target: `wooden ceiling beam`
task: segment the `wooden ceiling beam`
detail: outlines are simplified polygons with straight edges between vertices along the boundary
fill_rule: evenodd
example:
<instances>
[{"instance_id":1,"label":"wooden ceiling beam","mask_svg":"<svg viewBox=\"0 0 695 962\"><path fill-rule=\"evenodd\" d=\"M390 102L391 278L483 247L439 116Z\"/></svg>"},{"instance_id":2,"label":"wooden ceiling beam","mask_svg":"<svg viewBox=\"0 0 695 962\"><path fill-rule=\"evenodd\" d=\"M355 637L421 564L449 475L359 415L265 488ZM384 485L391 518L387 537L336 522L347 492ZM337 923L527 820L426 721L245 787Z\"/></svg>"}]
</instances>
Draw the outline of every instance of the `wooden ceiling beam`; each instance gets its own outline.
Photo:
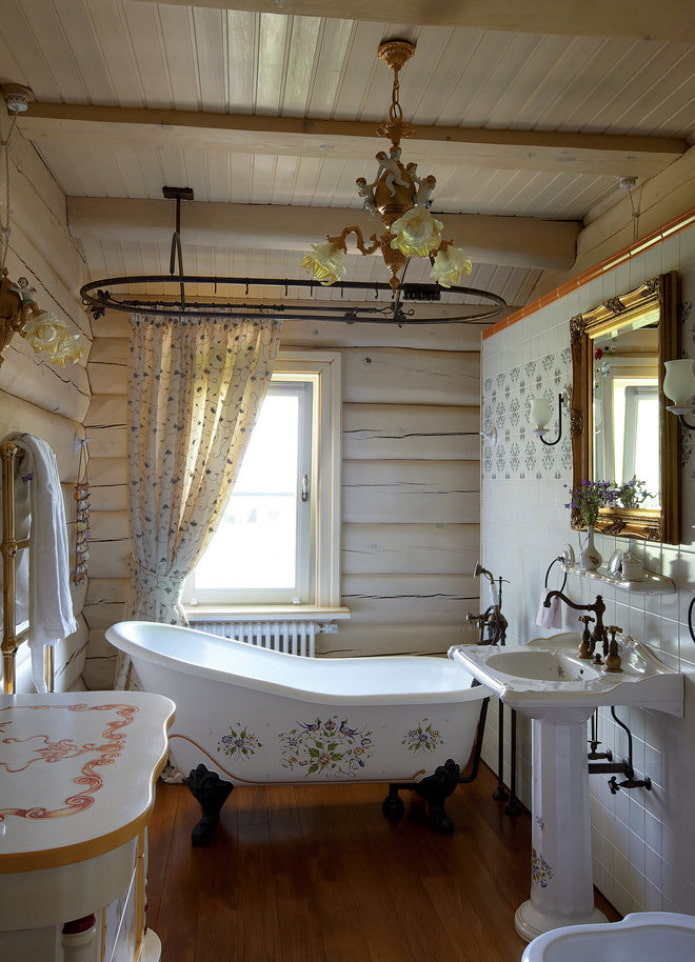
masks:
<instances>
[{"instance_id":1,"label":"wooden ceiling beam","mask_svg":"<svg viewBox=\"0 0 695 962\"><path fill-rule=\"evenodd\" d=\"M612 0L608 3L588 3L584 0L467 0L381 0L333 0L330 4L322 0L149 0L172 4L244 11L401 24L453 26L538 34L614 37L679 41L692 43L695 39L695 21L688 3L678 0Z\"/></svg>"},{"instance_id":2,"label":"wooden ceiling beam","mask_svg":"<svg viewBox=\"0 0 695 962\"><path fill-rule=\"evenodd\" d=\"M353 159L364 161L381 142L376 135L376 123L242 115L220 113L39 103L32 103L27 113L22 115L18 125L26 137L39 144L43 141L130 144L163 148L269 154L283 156ZM678 138L432 126L416 126L415 136L403 144L411 161L426 164L436 171L437 165L463 165L474 167L647 178L655 175L686 152L688 144Z\"/></svg>"},{"instance_id":3,"label":"wooden ceiling beam","mask_svg":"<svg viewBox=\"0 0 695 962\"><path fill-rule=\"evenodd\" d=\"M356 209L216 203L193 201L184 201L181 210L181 240L185 251L187 245L222 246L255 250L302 251L332 235L339 234L343 227L357 223L362 225L364 233L381 232L380 225ZM445 238L461 245L474 262L516 267L565 271L570 269L576 257L576 242L581 223L573 221L553 221L522 217L442 214ZM175 206L168 200L69 197L68 202L68 225L73 236L82 241L129 242L170 245L175 225ZM349 242L349 252L357 253Z\"/></svg>"}]
</instances>

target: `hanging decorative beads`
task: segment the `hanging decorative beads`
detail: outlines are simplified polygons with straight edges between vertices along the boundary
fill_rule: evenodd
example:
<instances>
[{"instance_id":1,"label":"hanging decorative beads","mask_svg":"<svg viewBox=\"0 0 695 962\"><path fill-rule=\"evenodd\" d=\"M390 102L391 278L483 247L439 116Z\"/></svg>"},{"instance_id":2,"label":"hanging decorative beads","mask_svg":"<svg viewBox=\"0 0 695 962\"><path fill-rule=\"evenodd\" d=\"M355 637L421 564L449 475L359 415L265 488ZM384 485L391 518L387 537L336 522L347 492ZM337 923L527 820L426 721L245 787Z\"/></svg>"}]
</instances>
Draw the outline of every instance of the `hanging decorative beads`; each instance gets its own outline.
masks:
<instances>
[{"instance_id":1,"label":"hanging decorative beads","mask_svg":"<svg viewBox=\"0 0 695 962\"><path fill-rule=\"evenodd\" d=\"M76 515L75 566L73 577L73 583L78 586L87 580L87 563L89 556L88 546L89 538L89 502L90 494L87 476L87 463L86 450L87 438L79 441L80 450L78 466L78 477L73 496L77 504Z\"/></svg>"}]
</instances>

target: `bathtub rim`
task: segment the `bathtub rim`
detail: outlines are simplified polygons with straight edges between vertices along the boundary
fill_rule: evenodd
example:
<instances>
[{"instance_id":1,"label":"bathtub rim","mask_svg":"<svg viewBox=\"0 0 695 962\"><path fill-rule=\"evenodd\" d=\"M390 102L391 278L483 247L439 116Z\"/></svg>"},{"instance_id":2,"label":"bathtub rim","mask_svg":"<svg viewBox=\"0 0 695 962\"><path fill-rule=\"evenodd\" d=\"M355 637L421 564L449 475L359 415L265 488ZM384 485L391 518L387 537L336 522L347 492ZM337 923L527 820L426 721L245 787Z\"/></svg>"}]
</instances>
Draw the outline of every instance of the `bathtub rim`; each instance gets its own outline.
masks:
<instances>
[{"instance_id":1,"label":"bathtub rim","mask_svg":"<svg viewBox=\"0 0 695 962\"><path fill-rule=\"evenodd\" d=\"M345 694L287 685L281 683L204 665L169 654L164 655L133 640L128 635L134 628L153 629L158 633L172 630L176 633L192 633L203 637L217 647L226 646L238 647L246 653L251 649L258 658L288 659L292 662L301 661L335 666L344 665L347 661L392 666L402 660L436 663L438 667L446 666L445 671L453 675L449 666L457 668L463 681L474 682L474 677L464 667L444 657L409 655L356 656L348 658L315 658L259 648L234 639L229 639L188 627L133 620L115 622L105 630L105 635L109 643L129 656L136 665L138 659L153 665L179 673L277 695L283 697L321 704L356 705L442 704L447 703L476 702L490 696L491 692L483 685L454 688L447 690L433 690Z\"/></svg>"}]
</instances>

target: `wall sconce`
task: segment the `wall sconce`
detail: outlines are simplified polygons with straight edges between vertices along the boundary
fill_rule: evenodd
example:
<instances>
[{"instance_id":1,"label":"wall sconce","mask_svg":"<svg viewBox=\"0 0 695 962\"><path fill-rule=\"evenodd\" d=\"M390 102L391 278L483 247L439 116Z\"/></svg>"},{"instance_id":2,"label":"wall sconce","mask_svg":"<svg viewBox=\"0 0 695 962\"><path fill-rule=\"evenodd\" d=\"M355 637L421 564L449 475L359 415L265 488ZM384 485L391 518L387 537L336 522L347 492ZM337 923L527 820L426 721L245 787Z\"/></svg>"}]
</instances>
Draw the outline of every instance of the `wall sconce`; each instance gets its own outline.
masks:
<instances>
[{"instance_id":1,"label":"wall sconce","mask_svg":"<svg viewBox=\"0 0 695 962\"><path fill-rule=\"evenodd\" d=\"M536 398L531 400L530 420L534 427L534 432L545 445L552 446L556 444L561 440L562 434L562 416L563 394L558 394L558 435L556 439L552 441L545 440L544 434L547 432L547 425L552 417L552 410L550 402L544 398Z\"/></svg>"},{"instance_id":2,"label":"wall sconce","mask_svg":"<svg viewBox=\"0 0 695 962\"><path fill-rule=\"evenodd\" d=\"M670 412L678 416L679 422L688 429L695 430L695 424L688 423L685 419L685 415L695 413L695 374L694 363L692 359L679 359L664 362L665 374L663 384L664 393L674 403L666 408Z\"/></svg>"},{"instance_id":3,"label":"wall sconce","mask_svg":"<svg viewBox=\"0 0 695 962\"><path fill-rule=\"evenodd\" d=\"M4 268L0 285L0 367L3 361L2 354L16 333L25 338L36 352L45 356L47 360L62 367L66 361L78 361L82 354L79 335L70 335L64 323L53 314L40 309L34 297L34 292L26 278L20 278L18 283L12 282L7 275L7 269Z\"/></svg>"},{"instance_id":4,"label":"wall sconce","mask_svg":"<svg viewBox=\"0 0 695 962\"><path fill-rule=\"evenodd\" d=\"M0 367L3 362L3 353L15 334L19 334L27 340L35 352L42 354L54 364L62 366L69 360L74 362L80 359L82 354L79 335L70 335L66 326L54 314L41 310L36 302L34 289L30 287L28 279L22 277L16 284L9 279L7 270L4 266L9 248L11 227L10 216L12 208L10 195L9 164L10 143L18 115L26 111L29 103L35 99L30 87L15 83L0 84L0 95L4 100L11 122L7 136L0 141L0 150L3 155L6 180L5 191L5 223L0 223L0 265L2 272L0 283Z\"/></svg>"}]
</instances>

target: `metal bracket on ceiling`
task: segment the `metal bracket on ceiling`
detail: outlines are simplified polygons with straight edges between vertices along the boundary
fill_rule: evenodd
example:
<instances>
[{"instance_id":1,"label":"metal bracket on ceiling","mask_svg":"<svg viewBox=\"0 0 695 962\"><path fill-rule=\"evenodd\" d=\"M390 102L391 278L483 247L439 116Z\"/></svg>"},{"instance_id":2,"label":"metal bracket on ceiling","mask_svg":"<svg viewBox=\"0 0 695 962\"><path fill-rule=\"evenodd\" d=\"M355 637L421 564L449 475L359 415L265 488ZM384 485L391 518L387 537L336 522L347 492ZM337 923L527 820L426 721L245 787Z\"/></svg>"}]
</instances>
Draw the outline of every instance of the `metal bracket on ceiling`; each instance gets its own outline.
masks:
<instances>
[{"instance_id":1,"label":"metal bracket on ceiling","mask_svg":"<svg viewBox=\"0 0 695 962\"><path fill-rule=\"evenodd\" d=\"M184 188L163 186L162 190L163 196L167 199L176 199L176 220L175 229L171 242L169 271L171 275L176 274L176 264L178 261L178 274L181 306L185 308L185 290L184 273L180 232L180 212L181 200L194 200L194 190L188 187Z\"/></svg>"}]
</instances>

